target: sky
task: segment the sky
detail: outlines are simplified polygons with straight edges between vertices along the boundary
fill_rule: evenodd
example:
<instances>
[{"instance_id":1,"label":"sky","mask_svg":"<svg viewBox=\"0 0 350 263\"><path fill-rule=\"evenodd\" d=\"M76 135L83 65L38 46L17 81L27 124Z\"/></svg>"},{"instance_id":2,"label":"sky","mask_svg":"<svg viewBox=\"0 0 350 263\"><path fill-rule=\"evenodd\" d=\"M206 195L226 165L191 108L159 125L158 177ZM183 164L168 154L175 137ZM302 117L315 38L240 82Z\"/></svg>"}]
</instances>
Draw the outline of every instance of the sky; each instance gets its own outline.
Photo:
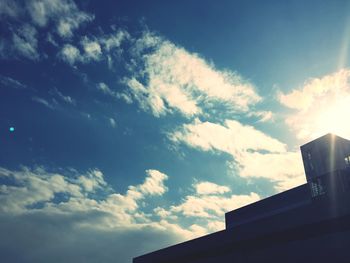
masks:
<instances>
[{"instance_id":1,"label":"sky","mask_svg":"<svg viewBox=\"0 0 350 263\"><path fill-rule=\"evenodd\" d=\"M349 45L350 37L350 7L348 1L233 1L229 0L213 1L146 1L0 0L0 234L0 260L6 262L131 262L132 258L148 252L224 229L224 213L305 183L299 146L329 132L350 138L350 126L345 120L349 117L350 91Z\"/></svg>"}]
</instances>

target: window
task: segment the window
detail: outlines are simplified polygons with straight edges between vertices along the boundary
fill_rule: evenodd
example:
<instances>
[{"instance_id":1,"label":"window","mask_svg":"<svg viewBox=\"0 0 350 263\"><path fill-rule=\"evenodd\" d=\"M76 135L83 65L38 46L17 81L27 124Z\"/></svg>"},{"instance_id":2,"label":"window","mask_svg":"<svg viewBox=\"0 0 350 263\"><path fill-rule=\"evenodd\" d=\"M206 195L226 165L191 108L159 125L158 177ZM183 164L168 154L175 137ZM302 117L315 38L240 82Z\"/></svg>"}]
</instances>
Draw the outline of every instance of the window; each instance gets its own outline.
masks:
<instances>
[{"instance_id":1,"label":"window","mask_svg":"<svg viewBox=\"0 0 350 263\"><path fill-rule=\"evenodd\" d=\"M346 167L350 167L350 156L348 156L344 158L345 163Z\"/></svg>"},{"instance_id":2,"label":"window","mask_svg":"<svg viewBox=\"0 0 350 263\"><path fill-rule=\"evenodd\" d=\"M324 183L321 178L316 178L310 182L310 185L312 197L315 197L323 195L327 192L326 191Z\"/></svg>"},{"instance_id":3,"label":"window","mask_svg":"<svg viewBox=\"0 0 350 263\"><path fill-rule=\"evenodd\" d=\"M308 151L307 156L308 162L307 160L309 170L314 170L314 167L312 161L312 157L310 151L309 153Z\"/></svg>"}]
</instances>

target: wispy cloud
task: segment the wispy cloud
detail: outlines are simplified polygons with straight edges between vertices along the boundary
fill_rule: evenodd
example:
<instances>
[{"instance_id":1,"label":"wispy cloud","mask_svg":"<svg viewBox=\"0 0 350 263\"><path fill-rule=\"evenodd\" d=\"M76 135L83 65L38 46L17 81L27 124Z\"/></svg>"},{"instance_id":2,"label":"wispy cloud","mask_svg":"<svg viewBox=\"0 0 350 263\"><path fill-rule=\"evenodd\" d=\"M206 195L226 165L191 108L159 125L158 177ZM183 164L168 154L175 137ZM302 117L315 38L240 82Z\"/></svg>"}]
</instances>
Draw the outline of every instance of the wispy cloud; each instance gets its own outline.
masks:
<instances>
[{"instance_id":1,"label":"wispy cloud","mask_svg":"<svg viewBox=\"0 0 350 263\"><path fill-rule=\"evenodd\" d=\"M311 139L329 132L334 132L347 137L350 137L350 126L346 124L347 114L350 103L350 70L346 69L342 69L337 72L318 78L314 78L307 81L300 87L293 90L286 94L280 93L278 97L280 102L284 105L294 110L286 119L286 123L297 133L297 137L301 139Z\"/></svg>"},{"instance_id":2,"label":"wispy cloud","mask_svg":"<svg viewBox=\"0 0 350 263\"><path fill-rule=\"evenodd\" d=\"M191 238L203 233L204 228L197 225L193 225L186 229L175 223L170 223L164 219L157 221L151 220L150 215L143 213L138 203L150 196L161 196L167 191L164 182L168 176L156 170L147 170L144 182L138 185L130 186L125 193L115 192L104 179L103 173L95 168L83 174L73 170L66 171L62 173L50 172L41 167L34 169L24 167L20 170L10 170L0 167L0 178L6 178L8 185L0 185L0 227L2 234L10 231L14 237L13 241L8 235L0 235L2 258L10 262L17 258L17 252L22 257L28 259L30 254L32 262L37 262L50 256L52 262L61 262L63 258L68 261L101 262L114 262L117 256L120 262L128 262L136 255L144 253L162 246L168 245ZM16 255L9 250L13 243L16 239ZM33 242L31 236L41 236L40 242ZM85 257L90 253L94 253L94 257ZM139 241L135 246L135 239ZM43 244L43 239L48 240ZM102 252L100 246L104 248Z\"/></svg>"},{"instance_id":3,"label":"wispy cloud","mask_svg":"<svg viewBox=\"0 0 350 263\"><path fill-rule=\"evenodd\" d=\"M73 65L78 61L83 61L83 58L81 54L80 53L79 49L74 46L70 44L65 44L61 50L59 54L59 57L64 61L71 65Z\"/></svg>"},{"instance_id":4,"label":"wispy cloud","mask_svg":"<svg viewBox=\"0 0 350 263\"><path fill-rule=\"evenodd\" d=\"M33 98L32 96L32 101L36 102L43 105L48 108L52 110L56 108L55 107L56 105L43 98L34 96Z\"/></svg>"},{"instance_id":5,"label":"wispy cloud","mask_svg":"<svg viewBox=\"0 0 350 263\"><path fill-rule=\"evenodd\" d=\"M178 204L170 206L167 210L161 207L154 208L154 212L161 218L165 218L173 222L179 222L185 219L190 220L192 223L190 229L202 235L212 232L222 230L224 229L224 214L227 212L260 200L260 196L257 194L252 192L247 194L243 194L237 195L230 193L232 191L226 186L222 186L208 181L193 183L191 192L196 191L192 194L187 194Z\"/></svg>"},{"instance_id":6,"label":"wispy cloud","mask_svg":"<svg viewBox=\"0 0 350 263\"><path fill-rule=\"evenodd\" d=\"M0 76L0 83L2 87L7 87L17 89L26 89L27 87L26 85L17 80L10 77L5 76L1 75Z\"/></svg>"},{"instance_id":7,"label":"wispy cloud","mask_svg":"<svg viewBox=\"0 0 350 263\"><path fill-rule=\"evenodd\" d=\"M97 84L97 89L103 93L107 95L109 95L113 97L117 97L117 93L109 88L109 86L105 83L103 82L101 82Z\"/></svg>"},{"instance_id":8,"label":"wispy cloud","mask_svg":"<svg viewBox=\"0 0 350 263\"><path fill-rule=\"evenodd\" d=\"M175 213L180 213L188 217L205 218L223 219L225 212L227 212L251 203L259 200L261 198L255 193L251 193L248 195L232 195L228 197L215 195L197 196L194 195L186 196L183 202L179 205L171 207L171 211Z\"/></svg>"},{"instance_id":9,"label":"wispy cloud","mask_svg":"<svg viewBox=\"0 0 350 263\"><path fill-rule=\"evenodd\" d=\"M121 99L125 101L126 103L130 104L132 103L132 99L131 99L130 95L124 92L118 92L111 89L106 83L102 82L101 82L97 84L97 90L103 93L104 94L116 99Z\"/></svg>"},{"instance_id":10,"label":"wispy cloud","mask_svg":"<svg viewBox=\"0 0 350 263\"><path fill-rule=\"evenodd\" d=\"M270 122L274 121L274 114L270 111L252 111L247 114L247 116L252 117L250 116L256 117L258 118L258 122Z\"/></svg>"},{"instance_id":11,"label":"wispy cloud","mask_svg":"<svg viewBox=\"0 0 350 263\"><path fill-rule=\"evenodd\" d=\"M12 38L13 42L13 49L23 56L28 58L31 59L35 60L39 58L39 53L37 49L38 47L37 32L35 28L33 26L26 24L17 30L17 32L13 34Z\"/></svg>"},{"instance_id":12,"label":"wispy cloud","mask_svg":"<svg viewBox=\"0 0 350 263\"><path fill-rule=\"evenodd\" d=\"M81 42L82 45L85 52L85 58L88 60L96 60L94 61L100 60L102 55L100 43L99 45L98 41L89 39L86 37L84 37Z\"/></svg>"},{"instance_id":13,"label":"wispy cloud","mask_svg":"<svg viewBox=\"0 0 350 263\"><path fill-rule=\"evenodd\" d=\"M299 152L288 152L286 145L249 125L243 125L237 121L233 120L226 120L224 125L208 122L202 122L198 119L190 124L185 124L177 130L168 134L169 139L175 143L184 143L189 146L205 151L216 151L228 153L232 156L238 171L238 175L242 177L261 178L265 178L271 180L276 183L277 190L285 190L299 184L303 183L303 171Z\"/></svg>"},{"instance_id":14,"label":"wispy cloud","mask_svg":"<svg viewBox=\"0 0 350 263\"><path fill-rule=\"evenodd\" d=\"M165 185L168 176L160 171L152 169L146 171L146 176L143 183L129 186L125 193L118 193L105 181L103 173L97 169L90 170L85 173L80 173L73 169L50 172L42 167L31 169L23 166L20 170L11 170L0 167L0 177L8 183L0 185L0 228L3 233L10 232L17 237L16 248L24 258L34 254L33 262L45 258L49 252L53 262L60 262L62 258L66 260L90 262L114 262L117 255L120 262L127 262L136 255L202 235L212 231L216 231L224 228L223 217L225 212L261 199L255 192L245 195L227 195L229 191L224 187L208 182L200 182L192 187L198 191L193 195L187 195L179 204L168 207L154 207L151 213L145 213L142 209L142 203L149 201L148 197L159 197L165 194L168 189ZM10 261L18 257L5 248L12 246L12 240L6 235L0 235L2 257ZM32 235L39 235L47 241L43 244L32 240ZM193 219L193 223L186 227L182 226L184 217ZM87 258L83 256L92 251L95 256ZM104 247L104 252L96 248L96 243ZM53 256L63 253L57 260ZM76 242L74 246L70 246L72 240ZM145 243L143 237L148 237ZM138 240L136 247L134 239ZM109 246L112 241L114 246Z\"/></svg>"},{"instance_id":15,"label":"wispy cloud","mask_svg":"<svg viewBox=\"0 0 350 263\"><path fill-rule=\"evenodd\" d=\"M100 44L96 41L92 40L87 39L89 38L84 37L80 43L82 47L82 52L77 48L79 47L74 46L71 44L65 44L62 48L58 54L58 57L62 59L65 62L73 66L77 63L87 63L93 61L98 61L102 59L102 52Z\"/></svg>"},{"instance_id":16,"label":"wispy cloud","mask_svg":"<svg viewBox=\"0 0 350 263\"><path fill-rule=\"evenodd\" d=\"M156 170L147 170L146 173L147 173L147 177L145 181L139 188L141 193L145 194L156 195L160 195L164 194L167 190L167 188L164 184L164 181L168 179L168 176Z\"/></svg>"},{"instance_id":17,"label":"wispy cloud","mask_svg":"<svg viewBox=\"0 0 350 263\"><path fill-rule=\"evenodd\" d=\"M221 194L225 193L230 192L230 188L229 188L226 186L222 186L209 182L201 182L194 185L197 194L201 195L216 194Z\"/></svg>"},{"instance_id":18,"label":"wispy cloud","mask_svg":"<svg viewBox=\"0 0 350 263\"><path fill-rule=\"evenodd\" d=\"M73 106L76 106L76 100L72 98L73 97L67 95L63 95L57 88L55 88L49 91L50 94L56 97L65 103Z\"/></svg>"},{"instance_id":19,"label":"wispy cloud","mask_svg":"<svg viewBox=\"0 0 350 263\"><path fill-rule=\"evenodd\" d=\"M146 32L141 39L137 39L133 47L133 52L137 61L136 65L130 67L134 73L130 78L125 79L125 83L133 97L139 104L142 109L151 111L156 117L177 111L188 117L202 114L205 107L212 106L216 103L224 104L228 109L240 112L246 112L250 106L260 101L260 97L256 92L253 85L248 82L243 80L238 74L227 70L219 70L213 65L202 58L197 54L191 53L180 47L149 32ZM141 62L142 68L137 67Z\"/></svg>"},{"instance_id":20,"label":"wispy cloud","mask_svg":"<svg viewBox=\"0 0 350 263\"><path fill-rule=\"evenodd\" d=\"M117 126L116 120L113 118L109 118L109 122L111 127L114 128Z\"/></svg>"},{"instance_id":21,"label":"wispy cloud","mask_svg":"<svg viewBox=\"0 0 350 263\"><path fill-rule=\"evenodd\" d=\"M37 60L47 56L40 53L38 49L40 37L42 32L42 28L48 28L49 41L57 46L57 42L53 41L52 32L64 39L72 37L74 31L78 29L82 24L92 21L94 16L80 10L73 0L30 0L23 3L20 1L12 1L2 0L0 7L0 20L9 24L8 30L12 37L4 39L0 41L0 49L2 57L9 58L13 58L19 55L33 60ZM55 28L54 32L51 28L52 23Z\"/></svg>"},{"instance_id":22,"label":"wispy cloud","mask_svg":"<svg viewBox=\"0 0 350 263\"><path fill-rule=\"evenodd\" d=\"M17 18L20 14L21 13L21 9L17 3L15 1L11 0L2 0L0 6L0 17L5 16L7 16L13 18Z\"/></svg>"},{"instance_id":23,"label":"wispy cloud","mask_svg":"<svg viewBox=\"0 0 350 263\"><path fill-rule=\"evenodd\" d=\"M120 29L115 32L111 33L113 34L106 35L100 38L99 41L103 45L107 52L109 52L113 50L113 49L117 49L121 47L122 43L126 40L130 40L131 36L130 35L127 31Z\"/></svg>"},{"instance_id":24,"label":"wispy cloud","mask_svg":"<svg viewBox=\"0 0 350 263\"><path fill-rule=\"evenodd\" d=\"M203 122L198 119L196 119L193 123L185 124L178 130L167 135L174 142L184 142L189 145L195 147L208 151L209 150L218 150L230 153L235 156L239 157L243 152L254 151L266 151L279 153L282 152L286 152L286 145L256 129L252 126L242 124L234 120L226 120L223 126L222 125L210 122Z\"/></svg>"},{"instance_id":25,"label":"wispy cloud","mask_svg":"<svg viewBox=\"0 0 350 263\"><path fill-rule=\"evenodd\" d=\"M93 20L94 16L78 9L77 5L71 0L31 0L26 3L30 15L32 19L35 24L41 27L45 26L51 21L55 22L57 33L62 37L71 37L74 31L82 24Z\"/></svg>"},{"instance_id":26,"label":"wispy cloud","mask_svg":"<svg viewBox=\"0 0 350 263\"><path fill-rule=\"evenodd\" d=\"M228 187L218 185L211 182L199 182L192 186L196 193L192 194L186 195L179 204L171 206L168 210L164 210L158 207L155 212L161 217L172 218L175 222L180 218L190 219L193 223L191 227L203 235L215 231L223 230L225 226L224 221L224 214L227 212L260 200L260 196L252 192L248 194L234 195L236 194L229 194L230 190Z\"/></svg>"}]
</instances>

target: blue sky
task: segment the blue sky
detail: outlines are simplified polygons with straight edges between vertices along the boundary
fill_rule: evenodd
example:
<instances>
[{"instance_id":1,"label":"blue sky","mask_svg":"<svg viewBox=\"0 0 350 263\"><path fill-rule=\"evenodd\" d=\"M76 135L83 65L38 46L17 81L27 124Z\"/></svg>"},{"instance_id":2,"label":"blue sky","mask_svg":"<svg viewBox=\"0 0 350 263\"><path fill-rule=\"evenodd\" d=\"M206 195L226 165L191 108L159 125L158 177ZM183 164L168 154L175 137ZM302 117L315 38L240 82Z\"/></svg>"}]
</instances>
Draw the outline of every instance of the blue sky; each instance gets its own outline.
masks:
<instances>
[{"instance_id":1,"label":"blue sky","mask_svg":"<svg viewBox=\"0 0 350 263\"><path fill-rule=\"evenodd\" d=\"M119 262L130 262L132 257L173 244L223 229L225 212L299 185L305 182L299 150L299 145L331 131L350 139L350 126L342 120L347 117L350 103L349 36L350 25L349 4L345 1L196 1L106 1L40 0L18 1L0 0L0 220L0 255L5 262L60 262Z\"/></svg>"}]
</instances>

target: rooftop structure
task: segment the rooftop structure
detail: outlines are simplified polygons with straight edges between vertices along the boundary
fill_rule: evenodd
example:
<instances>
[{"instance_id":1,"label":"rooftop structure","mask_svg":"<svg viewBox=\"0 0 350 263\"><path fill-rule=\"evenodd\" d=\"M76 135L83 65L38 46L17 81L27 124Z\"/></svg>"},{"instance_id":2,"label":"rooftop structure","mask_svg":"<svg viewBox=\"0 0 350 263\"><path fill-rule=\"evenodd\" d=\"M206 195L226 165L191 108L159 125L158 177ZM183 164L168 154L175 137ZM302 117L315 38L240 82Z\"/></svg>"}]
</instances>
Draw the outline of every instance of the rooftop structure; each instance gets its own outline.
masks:
<instances>
[{"instance_id":1,"label":"rooftop structure","mask_svg":"<svg viewBox=\"0 0 350 263\"><path fill-rule=\"evenodd\" d=\"M317 197L330 192L332 188L337 184L336 191L347 191L349 187L349 177L345 175L342 171L346 171L350 166L350 141L332 134L327 134L302 146L301 149L302 156L307 182L310 188L312 197Z\"/></svg>"},{"instance_id":2,"label":"rooftop structure","mask_svg":"<svg viewBox=\"0 0 350 263\"><path fill-rule=\"evenodd\" d=\"M350 257L347 244L350 244L350 141L332 134L328 134L301 146L301 150L307 183L260 201L232 211L225 214L226 229L215 233L135 258L133 263L164 263L177 262L200 263L223 262L277 262L347 262Z\"/></svg>"}]
</instances>

